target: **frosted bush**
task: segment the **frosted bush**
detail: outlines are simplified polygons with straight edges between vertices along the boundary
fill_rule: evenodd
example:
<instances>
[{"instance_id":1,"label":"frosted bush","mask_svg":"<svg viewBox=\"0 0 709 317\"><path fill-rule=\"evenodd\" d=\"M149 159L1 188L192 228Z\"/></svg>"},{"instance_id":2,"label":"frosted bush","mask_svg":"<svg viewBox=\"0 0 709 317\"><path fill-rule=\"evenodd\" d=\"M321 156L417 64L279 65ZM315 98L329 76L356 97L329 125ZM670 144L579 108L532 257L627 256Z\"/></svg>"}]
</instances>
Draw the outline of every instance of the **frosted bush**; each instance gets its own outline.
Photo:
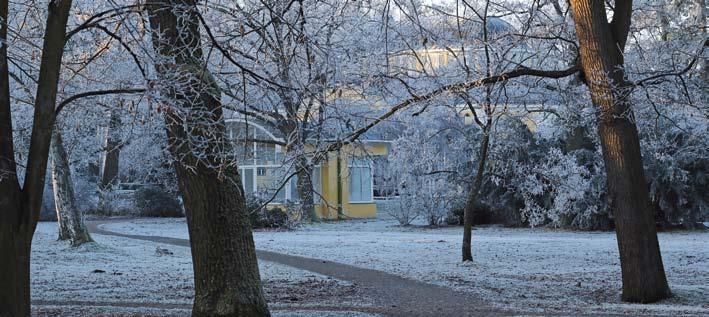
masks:
<instances>
[{"instance_id":1,"label":"frosted bush","mask_svg":"<svg viewBox=\"0 0 709 317\"><path fill-rule=\"evenodd\" d=\"M400 225L405 226L410 225L413 221L419 217L418 209L413 207L412 205L414 201L407 198L411 197L405 197L404 199L400 198L392 199L385 201L382 205L386 213L398 221Z\"/></svg>"},{"instance_id":2,"label":"frosted bush","mask_svg":"<svg viewBox=\"0 0 709 317\"><path fill-rule=\"evenodd\" d=\"M396 218L403 224L419 217L424 218L429 225L436 226L441 224L453 206L464 194L464 187L459 180L469 175L465 168L470 162L472 144L466 138L465 127L456 113L447 108L433 108L427 117L409 118L408 127L392 145L388 163L393 177L389 178L395 182L400 201L394 210Z\"/></svg>"},{"instance_id":3,"label":"frosted bush","mask_svg":"<svg viewBox=\"0 0 709 317\"><path fill-rule=\"evenodd\" d=\"M543 161L528 167L528 173L518 188L524 198L525 206L521 211L523 218L528 221L531 226L536 226L549 223L554 226L560 226L564 224L563 220L570 217L585 217L587 213L596 213L595 208L578 208L583 205L578 203L585 199L585 195L591 185L591 175L586 167L579 165L574 155L564 154L559 148L551 148Z\"/></svg>"}]
</instances>

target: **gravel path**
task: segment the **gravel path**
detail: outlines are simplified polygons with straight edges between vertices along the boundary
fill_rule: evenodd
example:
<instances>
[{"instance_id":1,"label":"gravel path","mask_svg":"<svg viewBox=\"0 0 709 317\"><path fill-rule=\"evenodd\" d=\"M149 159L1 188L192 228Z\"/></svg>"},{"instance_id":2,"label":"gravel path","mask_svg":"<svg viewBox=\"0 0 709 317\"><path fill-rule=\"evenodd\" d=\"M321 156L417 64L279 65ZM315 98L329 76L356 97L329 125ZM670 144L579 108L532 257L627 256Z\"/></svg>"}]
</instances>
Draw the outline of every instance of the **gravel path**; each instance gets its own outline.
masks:
<instances>
[{"instance_id":1,"label":"gravel path","mask_svg":"<svg viewBox=\"0 0 709 317\"><path fill-rule=\"evenodd\" d=\"M284 254L273 252L258 250L257 255L260 260L269 261L329 276L338 279L356 283L367 295L373 299L377 313L391 316L510 316L514 313L491 308L484 304L480 299L468 294L455 291L451 289L408 279L380 271L362 268L340 263ZM102 224L123 220L114 220L110 221L88 221L89 230L95 234L108 235L149 241L185 247L189 247L189 240L165 237L124 234L105 230L101 228Z\"/></svg>"}]
</instances>

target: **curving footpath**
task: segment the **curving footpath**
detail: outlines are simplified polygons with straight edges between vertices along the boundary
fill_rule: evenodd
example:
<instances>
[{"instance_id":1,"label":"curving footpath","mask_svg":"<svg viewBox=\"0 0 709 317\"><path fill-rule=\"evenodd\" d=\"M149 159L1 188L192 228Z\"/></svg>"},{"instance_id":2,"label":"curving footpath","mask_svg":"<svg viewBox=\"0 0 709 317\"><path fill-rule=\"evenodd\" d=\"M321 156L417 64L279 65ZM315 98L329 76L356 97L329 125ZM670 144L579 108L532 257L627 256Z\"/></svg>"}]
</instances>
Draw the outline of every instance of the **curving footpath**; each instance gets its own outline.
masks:
<instances>
[{"instance_id":1,"label":"curving footpath","mask_svg":"<svg viewBox=\"0 0 709 317\"><path fill-rule=\"evenodd\" d=\"M273 262L355 283L362 288L364 293L374 301L374 305L379 308L375 312L388 316L508 316L516 314L495 309L487 306L479 298L444 287L425 283L404 278L384 272L325 260L302 257L261 250L257 250L257 257L261 260ZM87 225L91 233L105 235L149 241L178 246L189 247L189 240L165 237L124 234L103 229L100 225L124 220L110 220L106 221L88 221Z\"/></svg>"},{"instance_id":2,"label":"curving footpath","mask_svg":"<svg viewBox=\"0 0 709 317\"><path fill-rule=\"evenodd\" d=\"M262 250L257 250L257 256L259 260L273 262L317 273L357 284L362 290L364 294L373 300L375 306L361 309L350 308L346 310L368 312L387 316L418 317L434 316L438 317L491 316L549 316L549 313L518 313L498 309L488 306L479 298L467 293L455 291L449 288L417 281L376 270L368 269L326 260L303 257ZM119 219L115 220L88 221L87 225L91 233L105 235L149 241L177 246L190 247L189 240L167 237L125 234L106 230L101 227L102 224L120 222L128 219ZM555 316L589 316L576 313L566 314L554 313ZM621 314L602 314L606 316L621 316ZM330 307L323 310L337 310L337 308Z\"/></svg>"}]
</instances>

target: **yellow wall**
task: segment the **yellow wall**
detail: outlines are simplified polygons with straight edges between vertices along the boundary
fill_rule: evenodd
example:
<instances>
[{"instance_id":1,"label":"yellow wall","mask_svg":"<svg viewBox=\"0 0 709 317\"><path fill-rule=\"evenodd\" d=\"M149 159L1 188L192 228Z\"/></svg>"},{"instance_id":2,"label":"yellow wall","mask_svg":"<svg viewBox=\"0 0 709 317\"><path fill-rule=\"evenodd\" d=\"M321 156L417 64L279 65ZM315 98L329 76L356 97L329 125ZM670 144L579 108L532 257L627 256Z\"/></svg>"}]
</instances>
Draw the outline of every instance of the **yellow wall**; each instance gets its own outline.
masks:
<instances>
[{"instance_id":1,"label":"yellow wall","mask_svg":"<svg viewBox=\"0 0 709 317\"><path fill-rule=\"evenodd\" d=\"M375 202L367 203L349 203L349 181L348 177L349 173L348 167L351 158L370 155L379 156L388 154L388 144L381 142L371 142L361 147L347 146L340 150L339 154L342 178L340 182L341 190L342 214L338 216L338 181L337 172L338 152L328 154L328 161L321 164L321 178L323 202L318 205L316 209L322 219L372 218L376 217L377 208Z\"/></svg>"},{"instance_id":2,"label":"yellow wall","mask_svg":"<svg viewBox=\"0 0 709 317\"><path fill-rule=\"evenodd\" d=\"M387 142L369 142L364 145L354 146L349 145L342 148L339 152L341 171L341 190L342 212L338 217L338 175L337 170L338 152L332 152L328 154L328 158L326 162L322 162L320 166L321 170L321 202L315 206L316 211L321 219L333 220L355 218L376 218L377 208L375 202L367 203L349 203L349 162L352 157L383 156L388 154L389 146ZM271 207L278 205L274 203Z\"/></svg>"}]
</instances>

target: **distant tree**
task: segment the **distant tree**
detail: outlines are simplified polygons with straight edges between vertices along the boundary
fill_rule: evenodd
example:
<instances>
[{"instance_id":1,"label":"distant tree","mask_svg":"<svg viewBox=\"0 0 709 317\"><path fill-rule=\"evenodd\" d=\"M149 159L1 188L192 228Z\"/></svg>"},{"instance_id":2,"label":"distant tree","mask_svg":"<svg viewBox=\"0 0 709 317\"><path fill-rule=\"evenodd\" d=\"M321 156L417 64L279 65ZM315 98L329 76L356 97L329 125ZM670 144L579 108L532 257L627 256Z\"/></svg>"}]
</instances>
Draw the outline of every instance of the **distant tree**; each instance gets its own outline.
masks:
<instances>
[{"instance_id":1,"label":"distant tree","mask_svg":"<svg viewBox=\"0 0 709 317\"><path fill-rule=\"evenodd\" d=\"M108 198L109 192L115 188L119 180L119 164L121 145L121 140L118 134L121 121L119 109L112 107L109 111L109 122L106 129L104 141L103 159L100 163L100 173L99 190L98 211L111 213L111 206Z\"/></svg>"},{"instance_id":2,"label":"distant tree","mask_svg":"<svg viewBox=\"0 0 709 317\"><path fill-rule=\"evenodd\" d=\"M69 240L72 246L78 246L85 243L93 241L84 222L83 216L76 202L74 186L74 182L71 175L71 169L69 165L69 156L66 151L61 134L61 128L57 128L53 133L50 147L51 167L52 183L54 195L55 207L57 215L59 234L59 240Z\"/></svg>"}]
</instances>

